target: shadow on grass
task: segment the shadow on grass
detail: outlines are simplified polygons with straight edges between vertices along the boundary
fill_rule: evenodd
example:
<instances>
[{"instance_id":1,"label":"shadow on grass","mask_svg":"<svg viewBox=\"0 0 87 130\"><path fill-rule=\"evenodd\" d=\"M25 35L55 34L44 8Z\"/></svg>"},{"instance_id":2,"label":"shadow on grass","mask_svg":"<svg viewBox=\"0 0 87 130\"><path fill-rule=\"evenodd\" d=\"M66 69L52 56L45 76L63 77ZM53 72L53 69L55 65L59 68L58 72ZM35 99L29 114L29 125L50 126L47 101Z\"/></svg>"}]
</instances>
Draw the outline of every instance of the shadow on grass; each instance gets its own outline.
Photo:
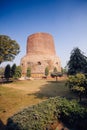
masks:
<instances>
[{"instance_id":1,"label":"shadow on grass","mask_svg":"<svg viewBox=\"0 0 87 130\"><path fill-rule=\"evenodd\" d=\"M1 81L3 80L0 80L0 84L8 84L13 82L13 80L8 80L10 81L5 80Z\"/></svg>"},{"instance_id":2,"label":"shadow on grass","mask_svg":"<svg viewBox=\"0 0 87 130\"><path fill-rule=\"evenodd\" d=\"M41 86L39 91L35 92L36 93L26 94L30 96L31 95L35 95L36 98L40 98L40 99L53 97L57 96L64 97L68 99L77 99L77 96L73 93L71 92L67 86L65 86L65 81L47 81L47 83L45 85Z\"/></svg>"},{"instance_id":3,"label":"shadow on grass","mask_svg":"<svg viewBox=\"0 0 87 130\"><path fill-rule=\"evenodd\" d=\"M40 91L38 91L34 93L29 94L31 93L26 94L29 96L31 95L35 95L35 98L37 98L41 99L53 97L57 96L64 97L68 99L76 99L77 98L76 95L71 92L70 91L68 87L66 86L65 85L65 81L56 81L58 82L54 81L47 81L46 84L42 85L39 90ZM12 121L14 120L8 119L8 130L9 130L13 130L11 129L10 129L9 124L10 121L13 125L13 127L14 127L18 128L16 129L19 130L21 129L17 127L19 127L18 124L14 124L16 123ZM81 130L83 129L78 129ZM3 128L2 130L4 130ZM11 127L12 128L12 125Z\"/></svg>"}]
</instances>

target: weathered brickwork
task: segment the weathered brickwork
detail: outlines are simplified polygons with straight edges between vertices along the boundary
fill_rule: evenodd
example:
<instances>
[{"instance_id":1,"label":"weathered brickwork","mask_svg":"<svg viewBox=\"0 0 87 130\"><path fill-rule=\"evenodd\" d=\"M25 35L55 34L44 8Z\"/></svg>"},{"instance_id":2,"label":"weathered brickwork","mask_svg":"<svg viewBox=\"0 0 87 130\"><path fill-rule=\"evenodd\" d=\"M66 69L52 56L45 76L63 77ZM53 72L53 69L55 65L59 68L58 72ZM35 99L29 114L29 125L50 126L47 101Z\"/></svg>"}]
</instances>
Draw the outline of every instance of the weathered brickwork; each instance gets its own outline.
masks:
<instances>
[{"instance_id":1,"label":"weathered brickwork","mask_svg":"<svg viewBox=\"0 0 87 130\"><path fill-rule=\"evenodd\" d=\"M55 49L53 39L51 35L50 34L42 33L38 33L34 34L28 37L27 42L27 54L31 54L30 55L34 54L37 55L35 54L42 55L48 55L46 54L51 55L55 55Z\"/></svg>"},{"instance_id":2,"label":"weathered brickwork","mask_svg":"<svg viewBox=\"0 0 87 130\"><path fill-rule=\"evenodd\" d=\"M53 38L50 34L46 33L35 33L37 34L33 34L28 37L27 41L26 54L21 60L22 74L25 75L26 75L27 68L30 67L31 69L32 76L34 77L37 76L35 77L39 77L43 75L44 75L45 69L48 65L50 72L52 72L55 66L59 72L60 70L61 72L61 65L60 60L56 54Z\"/></svg>"}]
</instances>

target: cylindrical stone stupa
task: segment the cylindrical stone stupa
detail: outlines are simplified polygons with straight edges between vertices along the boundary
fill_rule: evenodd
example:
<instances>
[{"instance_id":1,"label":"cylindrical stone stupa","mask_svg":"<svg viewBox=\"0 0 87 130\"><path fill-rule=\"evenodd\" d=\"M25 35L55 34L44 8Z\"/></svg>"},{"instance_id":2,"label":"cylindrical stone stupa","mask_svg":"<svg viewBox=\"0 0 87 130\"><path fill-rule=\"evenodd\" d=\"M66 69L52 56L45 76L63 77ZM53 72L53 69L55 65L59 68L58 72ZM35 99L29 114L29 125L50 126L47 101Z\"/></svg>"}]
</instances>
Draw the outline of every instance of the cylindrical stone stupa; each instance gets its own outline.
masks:
<instances>
[{"instance_id":1,"label":"cylindrical stone stupa","mask_svg":"<svg viewBox=\"0 0 87 130\"><path fill-rule=\"evenodd\" d=\"M48 67L51 73L52 71L53 73L54 68L56 67L59 72L61 71L61 66L60 61L58 57L59 56L56 56L55 46L54 45L54 41L52 35L51 35L47 33L37 33L30 35L27 40L26 54L21 60L22 74L26 76L28 66L29 67L31 68L31 73L32 77L40 77L44 76L46 66L47 67Z\"/></svg>"}]
</instances>

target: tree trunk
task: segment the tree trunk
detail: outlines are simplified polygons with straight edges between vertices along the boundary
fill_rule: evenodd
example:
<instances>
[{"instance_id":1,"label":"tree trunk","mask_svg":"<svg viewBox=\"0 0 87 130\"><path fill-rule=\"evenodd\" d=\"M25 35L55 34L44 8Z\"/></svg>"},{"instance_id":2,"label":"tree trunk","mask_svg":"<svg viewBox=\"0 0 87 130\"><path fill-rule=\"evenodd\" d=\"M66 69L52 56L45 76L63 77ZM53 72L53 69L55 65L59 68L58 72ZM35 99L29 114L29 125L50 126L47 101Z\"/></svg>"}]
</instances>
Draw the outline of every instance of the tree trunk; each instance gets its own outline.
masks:
<instances>
[{"instance_id":1,"label":"tree trunk","mask_svg":"<svg viewBox=\"0 0 87 130\"><path fill-rule=\"evenodd\" d=\"M57 80L57 75L56 77L56 82Z\"/></svg>"},{"instance_id":2,"label":"tree trunk","mask_svg":"<svg viewBox=\"0 0 87 130\"><path fill-rule=\"evenodd\" d=\"M79 100L81 103L82 99L82 94L83 93L79 92Z\"/></svg>"}]
</instances>

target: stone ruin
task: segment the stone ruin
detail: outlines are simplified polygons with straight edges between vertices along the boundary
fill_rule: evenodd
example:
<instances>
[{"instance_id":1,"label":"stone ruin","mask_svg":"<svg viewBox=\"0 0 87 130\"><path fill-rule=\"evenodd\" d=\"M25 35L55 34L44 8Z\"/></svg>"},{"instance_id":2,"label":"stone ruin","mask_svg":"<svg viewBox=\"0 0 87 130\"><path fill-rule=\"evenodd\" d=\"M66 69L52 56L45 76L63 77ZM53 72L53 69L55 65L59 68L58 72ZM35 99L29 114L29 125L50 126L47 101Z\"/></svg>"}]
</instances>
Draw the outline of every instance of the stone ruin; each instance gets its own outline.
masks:
<instances>
[{"instance_id":1,"label":"stone ruin","mask_svg":"<svg viewBox=\"0 0 87 130\"><path fill-rule=\"evenodd\" d=\"M22 75L25 76L26 76L28 66L29 67L31 68L31 76L34 77L43 77L45 73L45 68L48 67L50 72L53 72L55 66L60 73L61 71L61 65L60 60L58 56L56 54L54 43L52 35L51 35L47 33L36 33L31 35L27 38L27 40L26 55L21 59Z\"/></svg>"}]
</instances>

